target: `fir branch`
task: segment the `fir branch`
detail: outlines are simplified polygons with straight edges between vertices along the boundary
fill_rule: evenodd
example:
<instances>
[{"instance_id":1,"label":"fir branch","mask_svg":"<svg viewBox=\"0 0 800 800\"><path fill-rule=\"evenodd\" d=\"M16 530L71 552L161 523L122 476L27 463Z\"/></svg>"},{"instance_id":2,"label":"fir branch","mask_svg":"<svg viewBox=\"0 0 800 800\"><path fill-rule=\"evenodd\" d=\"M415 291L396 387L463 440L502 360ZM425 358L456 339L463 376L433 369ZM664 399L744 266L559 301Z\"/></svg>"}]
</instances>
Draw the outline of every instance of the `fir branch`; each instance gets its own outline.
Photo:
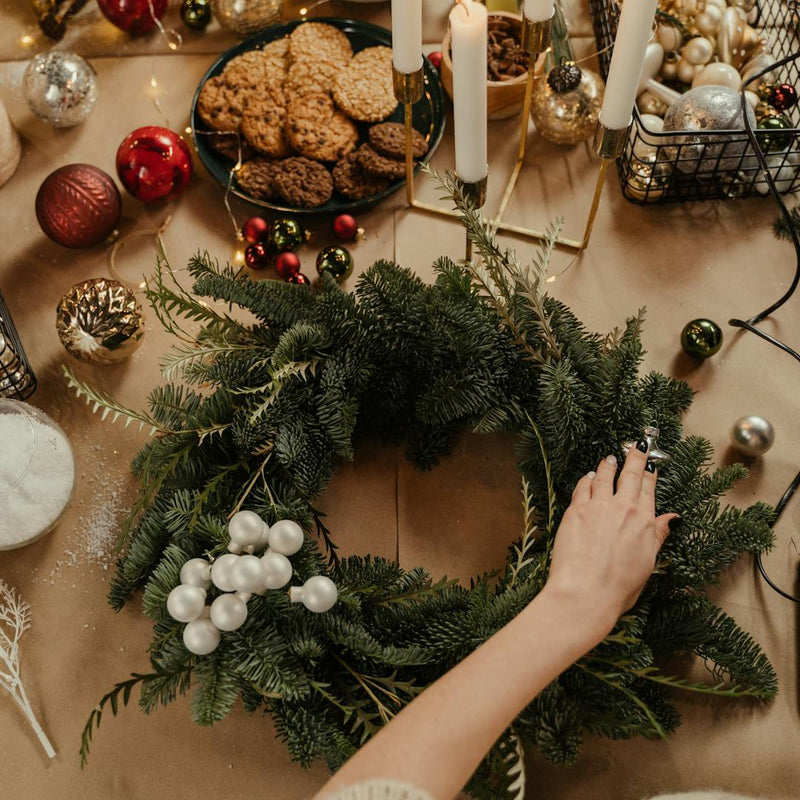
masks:
<instances>
[{"instance_id":1,"label":"fir branch","mask_svg":"<svg viewBox=\"0 0 800 800\"><path fill-rule=\"evenodd\" d=\"M376 606L388 606L398 604L403 604L423 601L435 596L458 584L458 579L449 579L445 576L435 583L429 579L421 586L416 586L404 592L375 600L371 600L371 603Z\"/></svg>"},{"instance_id":2,"label":"fir branch","mask_svg":"<svg viewBox=\"0 0 800 800\"><path fill-rule=\"evenodd\" d=\"M538 526L535 521L534 506L529 483L523 476L522 480L523 508L524 520L523 534L519 543L513 546L512 557L509 567L509 573L504 584L508 589L513 588L523 569L533 563L534 559L531 553L537 541L536 534L538 530Z\"/></svg>"},{"instance_id":3,"label":"fir branch","mask_svg":"<svg viewBox=\"0 0 800 800\"><path fill-rule=\"evenodd\" d=\"M773 234L778 238L783 240L792 241L791 229L793 228L797 235L800 236L800 206L795 206L789 210L789 222L787 222L783 215L778 216L774 221L772 227Z\"/></svg>"}]
</instances>

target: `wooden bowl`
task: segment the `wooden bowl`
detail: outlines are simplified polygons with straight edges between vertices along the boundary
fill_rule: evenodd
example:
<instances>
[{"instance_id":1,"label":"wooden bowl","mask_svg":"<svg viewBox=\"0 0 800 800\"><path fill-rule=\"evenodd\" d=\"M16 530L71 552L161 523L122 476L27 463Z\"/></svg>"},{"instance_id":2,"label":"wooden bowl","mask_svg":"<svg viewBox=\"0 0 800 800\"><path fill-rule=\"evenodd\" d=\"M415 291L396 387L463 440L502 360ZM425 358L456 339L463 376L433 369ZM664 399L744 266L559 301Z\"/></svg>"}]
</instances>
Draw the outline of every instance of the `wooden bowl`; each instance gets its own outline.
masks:
<instances>
[{"instance_id":1,"label":"wooden bowl","mask_svg":"<svg viewBox=\"0 0 800 800\"><path fill-rule=\"evenodd\" d=\"M527 74L523 74L507 81L493 81L487 80L487 115L489 120L499 120L520 114L523 106ZM449 28L441 45L442 59L440 73L441 82L451 101L453 90L452 61L450 53L450 33ZM489 17L509 17L521 21L521 15L507 12L490 12Z\"/></svg>"}]
</instances>

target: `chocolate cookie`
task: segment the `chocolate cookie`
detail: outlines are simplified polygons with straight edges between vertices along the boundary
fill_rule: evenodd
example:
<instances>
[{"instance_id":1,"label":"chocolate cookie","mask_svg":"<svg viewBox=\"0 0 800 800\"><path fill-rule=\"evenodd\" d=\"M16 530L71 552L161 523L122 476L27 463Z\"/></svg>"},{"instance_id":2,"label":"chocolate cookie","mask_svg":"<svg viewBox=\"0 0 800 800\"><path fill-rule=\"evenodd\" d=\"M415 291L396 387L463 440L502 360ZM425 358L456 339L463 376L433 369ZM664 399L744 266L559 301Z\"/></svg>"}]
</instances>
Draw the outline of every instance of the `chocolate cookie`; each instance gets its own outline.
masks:
<instances>
[{"instance_id":1,"label":"chocolate cookie","mask_svg":"<svg viewBox=\"0 0 800 800\"><path fill-rule=\"evenodd\" d=\"M298 63L306 60L327 61L335 64L344 65L352 58L352 49L348 37L339 29L326 23L310 22L304 22L296 27L289 36L289 54L293 63Z\"/></svg>"},{"instance_id":2,"label":"chocolate cookie","mask_svg":"<svg viewBox=\"0 0 800 800\"><path fill-rule=\"evenodd\" d=\"M353 57L347 67L336 76L332 92L337 105L354 120L376 122L385 119L397 106L393 88L392 61L392 51L389 47L380 46L363 49Z\"/></svg>"},{"instance_id":3,"label":"chocolate cookie","mask_svg":"<svg viewBox=\"0 0 800 800\"><path fill-rule=\"evenodd\" d=\"M388 158L376 152L370 145L365 143L360 146L357 152L358 162L360 166L368 175L393 181L401 179L405 176L405 165L404 161Z\"/></svg>"},{"instance_id":4,"label":"chocolate cookie","mask_svg":"<svg viewBox=\"0 0 800 800\"><path fill-rule=\"evenodd\" d=\"M241 168L235 173L237 182L242 189L255 198L265 200L273 200L278 197L274 180L277 171L282 162L264 158L257 157L244 163Z\"/></svg>"},{"instance_id":5,"label":"chocolate cookie","mask_svg":"<svg viewBox=\"0 0 800 800\"><path fill-rule=\"evenodd\" d=\"M359 200L370 197L383 191L388 187L389 181L381 178L377 178L366 174L359 164L358 156L355 152L350 154L336 164L332 172L335 189L344 197L351 200Z\"/></svg>"},{"instance_id":6,"label":"chocolate cookie","mask_svg":"<svg viewBox=\"0 0 800 800\"><path fill-rule=\"evenodd\" d=\"M384 122L371 127L368 132L369 144L376 152L389 158L404 159L406 147L405 127L402 123ZM417 159L423 158L428 149L428 144L426 138L416 130L412 128L412 158Z\"/></svg>"},{"instance_id":7,"label":"chocolate cookie","mask_svg":"<svg viewBox=\"0 0 800 800\"><path fill-rule=\"evenodd\" d=\"M216 131L234 132L238 131L243 111L245 97L244 93L228 84L222 76L211 78L205 82L200 91L197 102L197 111L203 122L210 128Z\"/></svg>"},{"instance_id":8,"label":"chocolate cookie","mask_svg":"<svg viewBox=\"0 0 800 800\"><path fill-rule=\"evenodd\" d=\"M247 142L260 152L276 158L287 156L292 153L284 131L287 113L282 91L273 89L250 94L241 120L241 131Z\"/></svg>"},{"instance_id":9,"label":"chocolate cookie","mask_svg":"<svg viewBox=\"0 0 800 800\"><path fill-rule=\"evenodd\" d=\"M287 139L294 150L305 157L321 161L337 161L355 149L358 139L358 132L354 123L342 112L336 111L331 118L321 121L302 117L292 120L287 126Z\"/></svg>"},{"instance_id":10,"label":"chocolate cookie","mask_svg":"<svg viewBox=\"0 0 800 800\"><path fill-rule=\"evenodd\" d=\"M310 208L322 205L330 199L333 189L333 181L330 173L322 164L303 157L293 157L277 162L274 175L274 187L280 197L291 206Z\"/></svg>"}]
</instances>

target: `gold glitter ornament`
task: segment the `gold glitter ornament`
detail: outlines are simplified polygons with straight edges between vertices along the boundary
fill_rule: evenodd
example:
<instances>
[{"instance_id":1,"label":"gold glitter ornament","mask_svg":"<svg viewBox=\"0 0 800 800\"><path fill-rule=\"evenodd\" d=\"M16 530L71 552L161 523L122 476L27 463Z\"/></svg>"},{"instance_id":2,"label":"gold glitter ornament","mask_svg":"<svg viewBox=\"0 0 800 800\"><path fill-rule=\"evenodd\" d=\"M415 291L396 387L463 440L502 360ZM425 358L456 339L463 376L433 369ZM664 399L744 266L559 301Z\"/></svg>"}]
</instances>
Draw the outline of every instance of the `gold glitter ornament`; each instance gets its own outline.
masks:
<instances>
[{"instance_id":1,"label":"gold glitter ornament","mask_svg":"<svg viewBox=\"0 0 800 800\"><path fill-rule=\"evenodd\" d=\"M538 131L545 139L558 144L575 144L585 140L593 134L596 126L605 88L605 84L599 75L591 70L583 67L579 69L573 65L563 65L552 69L547 79L540 79L535 82L532 96L531 115ZM576 86L573 81L562 84L559 80L550 80L552 76L567 67L581 74ZM566 87L565 91L557 90Z\"/></svg>"},{"instance_id":2,"label":"gold glitter ornament","mask_svg":"<svg viewBox=\"0 0 800 800\"><path fill-rule=\"evenodd\" d=\"M241 38L248 36L280 22L283 9L283 0L211 0L212 13L222 29Z\"/></svg>"},{"instance_id":3,"label":"gold glitter ornament","mask_svg":"<svg viewBox=\"0 0 800 800\"><path fill-rule=\"evenodd\" d=\"M70 354L79 359L93 363L108 364L119 362L133 353L138 347L144 334L144 323L141 305L131 291L118 281L97 277L75 285L62 298L57 307L56 326L61 342Z\"/></svg>"},{"instance_id":4,"label":"gold glitter ornament","mask_svg":"<svg viewBox=\"0 0 800 800\"><path fill-rule=\"evenodd\" d=\"M624 192L627 197L644 202L653 202L663 197L668 191L672 181L673 169L669 162L659 161L656 152L641 158L633 156L630 161L630 170L625 176Z\"/></svg>"}]
</instances>

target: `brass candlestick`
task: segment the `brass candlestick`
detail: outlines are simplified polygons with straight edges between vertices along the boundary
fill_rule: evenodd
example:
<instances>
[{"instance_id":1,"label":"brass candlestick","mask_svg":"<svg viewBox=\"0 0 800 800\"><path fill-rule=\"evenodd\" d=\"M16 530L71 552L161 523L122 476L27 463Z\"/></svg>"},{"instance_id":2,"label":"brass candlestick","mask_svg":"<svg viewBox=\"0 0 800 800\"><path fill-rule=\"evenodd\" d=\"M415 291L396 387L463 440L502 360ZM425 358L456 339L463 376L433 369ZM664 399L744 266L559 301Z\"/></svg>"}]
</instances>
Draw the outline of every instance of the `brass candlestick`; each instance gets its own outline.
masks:
<instances>
[{"instance_id":1,"label":"brass candlestick","mask_svg":"<svg viewBox=\"0 0 800 800\"><path fill-rule=\"evenodd\" d=\"M471 203L476 208L480 208L485 204L487 191L488 174L475 182L468 182L459 180L465 199ZM466 249L465 260L469 262L472 258L473 253L472 242L467 231L466 238Z\"/></svg>"},{"instance_id":2,"label":"brass candlestick","mask_svg":"<svg viewBox=\"0 0 800 800\"><path fill-rule=\"evenodd\" d=\"M412 118L413 104L421 99L423 95L423 67L412 73L402 73L393 67L393 88L396 99L403 104L404 110L406 193L408 205L414 205L413 175L414 171L413 150L413 135Z\"/></svg>"}]
</instances>

